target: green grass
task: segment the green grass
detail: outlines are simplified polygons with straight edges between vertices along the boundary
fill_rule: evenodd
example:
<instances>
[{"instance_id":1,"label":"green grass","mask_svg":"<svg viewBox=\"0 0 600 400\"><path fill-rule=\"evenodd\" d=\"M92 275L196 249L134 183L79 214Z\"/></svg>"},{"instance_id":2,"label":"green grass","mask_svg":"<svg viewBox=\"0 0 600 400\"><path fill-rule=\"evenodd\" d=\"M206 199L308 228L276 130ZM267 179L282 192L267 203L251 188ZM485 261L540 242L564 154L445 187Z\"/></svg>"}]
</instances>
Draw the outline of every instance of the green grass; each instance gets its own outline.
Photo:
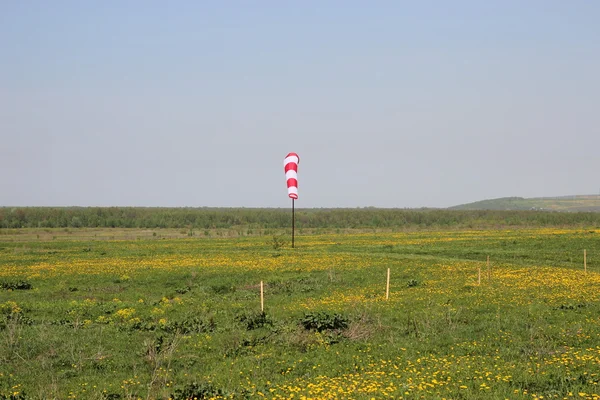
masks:
<instances>
[{"instance_id":1,"label":"green grass","mask_svg":"<svg viewBox=\"0 0 600 400\"><path fill-rule=\"evenodd\" d=\"M596 212L600 211L600 195L579 195L575 196L552 197L534 198L509 197L485 200L475 202L451 207L452 210L532 210L555 211L582 212Z\"/></svg>"},{"instance_id":2,"label":"green grass","mask_svg":"<svg viewBox=\"0 0 600 400\"><path fill-rule=\"evenodd\" d=\"M438 398L475 399L592 397L600 393L600 297L599 230L591 228L340 234L297 236L295 249L276 246L273 237L200 238L183 235L170 238L141 234L113 241L110 229L93 238L76 229L57 240L40 238L30 231L5 235L0 240L0 398L143 398L299 398ZM385 300L386 269L391 268L390 300ZM265 284L265 313L260 312L260 281ZM583 273L583 248L588 252L588 274ZM486 266L487 255L491 260L490 280ZM481 286L477 282L478 267L482 272Z\"/></svg>"}]
</instances>

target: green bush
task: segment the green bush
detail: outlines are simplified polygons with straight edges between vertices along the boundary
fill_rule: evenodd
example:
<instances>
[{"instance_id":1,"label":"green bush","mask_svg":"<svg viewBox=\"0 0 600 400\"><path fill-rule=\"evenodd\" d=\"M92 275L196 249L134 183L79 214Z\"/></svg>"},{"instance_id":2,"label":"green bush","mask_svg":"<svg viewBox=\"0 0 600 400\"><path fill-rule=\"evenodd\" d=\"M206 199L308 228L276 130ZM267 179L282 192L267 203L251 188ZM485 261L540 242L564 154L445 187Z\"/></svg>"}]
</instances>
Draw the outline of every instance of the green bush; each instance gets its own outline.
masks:
<instances>
[{"instance_id":1,"label":"green bush","mask_svg":"<svg viewBox=\"0 0 600 400\"><path fill-rule=\"evenodd\" d=\"M407 283L407 287L415 287L419 285L419 284L418 280L414 279L410 279Z\"/></svg>"},{"instance_id":2,"label":"green bush","mask_svg":"<svg viewBox=\"0 0 600 400\"><path fill-rule=\"evenodd\" d=\"M184 386L184 387L180 389L176 389L169 399L176 400L201 400L213 398L220 396L223 396L223 390L215 388L212 384L208 383L200 383L194 382Z\"/></svg>"},{"instance_id":3,"label":"green bush","mask_svg":"<svg viewBox=\"0 0 600 400\"><path fill-rule=\"evenodd\" d=\"M252 330L266 326L266 325L273 326L273 322L271 318L267 314L263 312L258 313L244 314L237 317L236 319L245 326L247 330Z\"/></svg>"},{"instance_id":4,"label":"green bush","mask_svg":"<svg viewBox=\"0 0 600 400\"><path fill-rule=\"evenodd\" d=\"M0 288L7 290L29 290L33 288L32 284L28 282L23 280L13 282L9 281L4 281L0 283Z\"/></svg>"},{"instance_id":5,"label":"green bush","mask_svg":"<svg viewBox=\"0 0 600 400\"><path fill-rule=\"evenodd\" d=\"M232 293L236 291L236 290L235 286L224 284L220 284L222 285L214 285L210 287L211 291L215 293L216 294L223 294Z\"/></svg>"},{"instance_id":6,"label":"green bush","mask_svg":"<svg viewBox=\"0 0 600 400\"><path fill-rule=\"evenodd\" d=\"M338 313L331 314L326 312L320 311L322 312L313 312L305 314L301 321L301 325L307 330L314 330L318 332L321 332L329 330L342 330L348 328L348 318Z\"/></svg>"},{"instance_id":7,"label":"green bush","mask_svg":"<svg viewBox=\"0 0 600 400\"><path fill-rule=\"evenodd\" d=\"M197 317L191 317L180 321L176 321L170 322L163 327L164 332L175 333L177 332L182 334L201 333L211 332L215 330L216 326L215 322L211 317L207 322Z\"/></svg>"},{"instance_id":8,"label":"green bush","mask_svg":"<svg viewBox=\"0 0 600 400\"><path fill-rule=\"evenodd\" d=\"M273 239L272 244L274 250L278 250L284 246L285 245L285 241L281 236L273 235Z\"/></svg>"}]
</instances>

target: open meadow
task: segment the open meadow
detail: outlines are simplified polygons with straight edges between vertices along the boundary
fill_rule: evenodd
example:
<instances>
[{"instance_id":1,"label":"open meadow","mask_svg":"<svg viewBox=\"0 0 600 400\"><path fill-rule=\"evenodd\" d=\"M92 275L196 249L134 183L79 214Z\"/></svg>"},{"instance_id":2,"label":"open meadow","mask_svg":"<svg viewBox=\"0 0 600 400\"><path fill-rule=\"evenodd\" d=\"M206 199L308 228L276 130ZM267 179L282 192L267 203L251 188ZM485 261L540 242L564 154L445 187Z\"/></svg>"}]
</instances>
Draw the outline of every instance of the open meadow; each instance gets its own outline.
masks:
<instances>
[{"instance_id":1,"label":"open meadow","mask_svg":"<svg viewBox=\"0 0 600 400\"><path fill-rule=\"evenodd\" d=\"M340 233L296 235L296 248L290 248L289 236L214 236L163 230L7 229L0 237L0 399L58 398L105 399L185 399L189 398L356 399L507 399L600 398L600 228L522 228L505 229ZM260 282L264 282L264 314L261 310ZM388 267L390 271L389 299L385 300ZM584 248L587 252L587 273L584 269Z\"/></svg>"}]
</instances>

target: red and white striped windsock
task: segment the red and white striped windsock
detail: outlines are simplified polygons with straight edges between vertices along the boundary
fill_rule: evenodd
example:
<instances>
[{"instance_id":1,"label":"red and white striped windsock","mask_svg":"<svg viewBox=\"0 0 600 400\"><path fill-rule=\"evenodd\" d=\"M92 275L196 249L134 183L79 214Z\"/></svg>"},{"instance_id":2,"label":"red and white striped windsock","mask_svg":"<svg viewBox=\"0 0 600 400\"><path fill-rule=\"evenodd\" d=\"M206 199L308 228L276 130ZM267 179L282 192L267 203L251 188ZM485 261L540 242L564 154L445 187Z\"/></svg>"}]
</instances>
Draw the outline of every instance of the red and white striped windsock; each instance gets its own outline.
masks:
<instances>
[{"instance_id":1,"label":"red and white striped windsock","mask_svg":"<svg viewBox=\"0 0 600 400\"><path fill-rule=\"evenodd\" d=\"M297 175L299 160L299 156L295 153L289 153L284 160L284 167L287 183L288 192L288 196L293 199L298 199L298 186Z\"/></svg>"}]
</instances>

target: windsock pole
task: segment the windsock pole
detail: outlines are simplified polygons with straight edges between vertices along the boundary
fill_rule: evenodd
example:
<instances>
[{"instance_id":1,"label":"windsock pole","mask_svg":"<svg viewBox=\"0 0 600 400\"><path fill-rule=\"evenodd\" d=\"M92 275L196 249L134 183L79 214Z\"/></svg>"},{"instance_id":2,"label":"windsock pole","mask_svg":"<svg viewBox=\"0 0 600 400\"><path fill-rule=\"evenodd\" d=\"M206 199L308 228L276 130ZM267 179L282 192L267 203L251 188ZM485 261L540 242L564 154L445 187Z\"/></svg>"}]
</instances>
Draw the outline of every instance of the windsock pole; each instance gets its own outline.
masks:
<instances>
[{"instance_id":1,"label":"windsock pole","mask_svg":"<svg viewBox=\"0 0 600 400\"><path fill-rule=\"evenodd\" d=\"M288 153L284 160L284 169L286 177L286 181L288 190L288 195L292 200L292 248L294 248L295 224L295 201L298 197L298 186L297 173L299 161L299 156L295 153Z\"/></svg>"},{"instance_id":2,"label":"windsock pole","mask_svg":"<svg viewBox=\"0 0 600 400\"><path fill-rule=\"evenodd\" d=\"M292 248L294 248L294 240L295 222L295 199L292 198Z\"/></svg>"}]
</instances>

